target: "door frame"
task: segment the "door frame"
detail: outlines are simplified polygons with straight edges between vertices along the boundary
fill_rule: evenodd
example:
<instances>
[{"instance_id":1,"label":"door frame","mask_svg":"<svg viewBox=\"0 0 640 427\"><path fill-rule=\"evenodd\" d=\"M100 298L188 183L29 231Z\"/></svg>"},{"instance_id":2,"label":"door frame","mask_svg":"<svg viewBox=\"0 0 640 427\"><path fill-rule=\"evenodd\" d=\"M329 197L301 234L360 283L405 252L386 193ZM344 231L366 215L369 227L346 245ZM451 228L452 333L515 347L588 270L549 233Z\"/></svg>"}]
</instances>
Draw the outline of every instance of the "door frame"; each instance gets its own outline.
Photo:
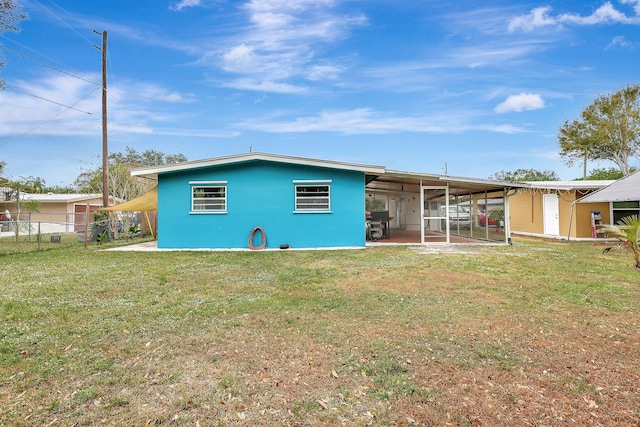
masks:
<instances>
[{"instance_id":1,"label":"door frame","mask_svg":"<svg viewBox=\"0 0 640 427\"><path fill-rule=\"evenodd\" d=\"M560 236L559 211L559 200L557 195L554 193L552 194L543 194L543 232L545 235L556 236ZM549 217L554 214L555 214L555 217Z\"/></svg>"},{"instance_id":2,"label":"door frame","mask_svg":"<svg viewBox=\"0 0 640 427\"><path fill-rule=\"evenodd\" d=\"M446 237L446 244L450 244L450 240L449 211L449 189L448 182L446 186L424 186L422 180L420 180L420 191L421 233L421 244L426 244L425 235L425 226L426 222L434 219L439 221L443 219L445 220ZM438 215L434 216L426 216L425 207L425 190L445 190L445 216Z\"/></svg>"}]
</instances>

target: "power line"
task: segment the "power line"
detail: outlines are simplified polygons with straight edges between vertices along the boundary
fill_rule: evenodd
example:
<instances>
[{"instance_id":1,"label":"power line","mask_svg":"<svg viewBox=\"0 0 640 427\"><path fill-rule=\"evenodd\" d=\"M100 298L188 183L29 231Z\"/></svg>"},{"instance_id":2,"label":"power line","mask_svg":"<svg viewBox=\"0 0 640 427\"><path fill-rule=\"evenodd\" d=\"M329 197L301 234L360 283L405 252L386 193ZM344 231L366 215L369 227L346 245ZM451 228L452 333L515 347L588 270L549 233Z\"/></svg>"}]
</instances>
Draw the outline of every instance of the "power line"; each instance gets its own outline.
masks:
<instances>
[{"instance_id":1,"label":"power line","mask_svg":"<svg viewBox=\"0 0 640 427\"><path fill-rule=\"evenodd\" d=\"M108 96L114 99L118 104L126 109L133 116L137 119L139 124L146 128L154 135L162 139L166 142L176 147L181 150L185 150L184 148L160 134L158 133L152 128L143 120L139 117L137 113L127 108L119 99L109 92L108 91ZM187 150L186 154L191 155Z\"/></svg>"},{"instance_id":2,"label":"power line","mask_svg":"<svg viewBox=\"0 0 640 427\"><path fill-rule=\"evenodd\" d=\"M53 6L57 12L46 6L40 1L36 0L32 0L56 19L90 45L95 46L95 44L84 35L71 26L61 15L72 16L65 9L52 0L46 0L46 2ZM157 132L152 128L134 112L128 108L110 92L107 92L107 96L111 97L134 116L137 118L139 123L153 134L181 150L186 151L183 147L165 137ZM0 147L21 137L29 133L52 120L69 109L73 109L84 113L91 114L80 110L76 110L73 106L77 105L80 101L69 107L43 98L42 99L66 107L62 112L21 135L7 141L0 143ZM99 84L82 78L72 74L40 62L34 59L5 48L9 52L46 67L70 76L87 82L92 84L99 85ZM21 45L29 50L34 51L31 47ZM26 95L35 96L24 92ZM112 67L110 61L108 66Z\"/></svg>"},{"instance_id":3,"label":"power line","mask_svg":"<svg viewBox=\"0 0 640 427\"><path fill-rule=\"evenodd\" d=\"M43 66L53 70L75 78L98 86L98 83L91 81L60 69L49 65L40 61L15 51L4 46L0 45L0 49L2 49L14 55Z\"/></svg>"},{"instance_id":4,"label":"power line","mask_svg":"<svg viewBox=\"0 0 640 427\"><path fill-rule=\"evenodd\" d=\"M39 112L46 112L45 110L32 108L7 102L2 102L4 101L0 100L0 104L22 109L27 110Z\"/></svg>"},{"instance_id":5,"label":"power line","mask_svg":"<svg viewBox=\"0 0 640 427\"><path fill-rule=\"evenodd\" d=\"M65 26L81 38L86 41L89 45L93 45L93 42L86 37L81 33L71 26L67 21L63 19L57 14L53 11L45 6L40 2L36 0L31 0L36 3L42 8L52 15L58 20ZM58 9L63 12L67 15L71 15L67 11L52 0L46 0L51 4Z\"/></svg>"},{"instance_id":6,"label":"power line","mask_svg":"<svg viewBox=\"0 0 640 427\"><path fill-rule=\"evenodd\" d=\"M37 3L44 9L46 10L81 38L89 43L93 46L96 47L95 43L94 43L82 34L78 32L52 10L43 5L40 1L34 0ZM130 113L137 118L139 123L146 128L153 134L181 150L184 150L184 148L166 138L155 131L134 112L127 108ZM69 15L69 13L62 7L52 0L45 0L50 4L63 13ZM122 102L114 96L111 92L107 91L107 96L113 98L121 106L126 108ZM106 53L109 57L108 66L111 70L111 75L114 75L110 52Z\"/></svg>"},{"instance_id":7,"label":"power line","mask_svg":"<svg viewBox=\"0 0 640 427\"><path fill-rule=\"evenodd\" d=\"M75 110L74 106L78 104L96 92L98 88L96 87L92 92L88 94L84 97L80 99L75 103L71 106L67 106L66 108L45 121L37 125L25 132L15 137L1 143L0 142L0 147L4 146L32 132L56 118L64 113L70 109L74 109ZM79 111L81 110L76 110Z\"/></svg>"},{"instance_id":8,"label":"power line","mask_svg":"<svg viewBox=\"0 0 640 427\"><path fill-rule=\"evenodd\" d=\"M5 86L5 88L16 92L22 93L26 95L52 103L61 106L83 113L87 114L92 115L92 113L78 109L71 107L73 106L68 106L64 104L42 97L26 92L11 86ZM75 105L78 103L74 104Z\"/></svg>"}]
</instances>

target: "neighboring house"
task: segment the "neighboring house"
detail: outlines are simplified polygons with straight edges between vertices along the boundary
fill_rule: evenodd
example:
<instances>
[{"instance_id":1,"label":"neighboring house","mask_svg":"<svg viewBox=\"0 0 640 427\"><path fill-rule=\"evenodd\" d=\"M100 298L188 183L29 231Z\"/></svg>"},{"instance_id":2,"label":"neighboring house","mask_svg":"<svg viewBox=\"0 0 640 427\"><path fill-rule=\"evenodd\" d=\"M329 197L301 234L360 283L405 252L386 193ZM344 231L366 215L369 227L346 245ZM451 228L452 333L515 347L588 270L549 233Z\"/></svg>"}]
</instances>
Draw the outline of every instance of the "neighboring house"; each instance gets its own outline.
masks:
<instances>
[{"instance_id":1,"label":"neighboring house","mask_svg":"<svg viewBox=\"0 0 640 427\"><path fill-rule=\"evenodd\" d=\"M16 200L17 192L7 189L2 200L0 200L0 208L2 212L8 211L11 220L18 220L34 224L41 223L41 232L74 232L83 231L87 211L89 215L102 208L102 194L40 194L20 193L20 206ZM37 202L37 211L28 208L28 202ZM118 203L118 199L110 197L110 203Z\"/></svg>"},{"instance_id":2,"label":"neighboring house","mask_svg":"<svg viewBox=\"0 0 640 427\"><path fill-rule=\"evenodd\" d=\"M480 199L486 205L488 194L493 193L505 200L504 191L519 184L388 170L384 167L261 153L248 153L237 155L133 170L132 175L157 179L158 248L208 248L231 249L262 245L262 232L266 239L266 248L290 247L294 248L365 247L366 210L372 210L373 219L382 223L386 231L385 239L410 232L414 243L440 242L451 243L450 236L458 232L469 237L490 238L488 229L476 229L470 224L462 230L440 207ZM508 236L503 230L497 238L506 242Z\"/></svg>"},{"instance_id":3,"label":"neighboring house","mask_svg":"<svg viewBox=\"0 0 640 427\"><path fill-rule=\"evenodd\" d=\"M599 211L603 223L609 222L610 214L607 203L600 202L576 204L584 197L610 184L615 181L550 181L528 182L529 187L519 189L517 193L509 196L511 233L556 238L593 238L593 228L591 211Z\"/></svg>"},{"instance_id":4,"label":"neighboring house","mask_svg":"<svg viewBox=\"0 0 640 427\"><path fill-rule=\"evenodd\" d=\"M579 200L578 205L587 204L590 206L597 204L601 206L602 214L608 219L604 223L614 224L624 217L636 215L640 216L640 171L625 177Z\"/></svg>"}]
</instances>

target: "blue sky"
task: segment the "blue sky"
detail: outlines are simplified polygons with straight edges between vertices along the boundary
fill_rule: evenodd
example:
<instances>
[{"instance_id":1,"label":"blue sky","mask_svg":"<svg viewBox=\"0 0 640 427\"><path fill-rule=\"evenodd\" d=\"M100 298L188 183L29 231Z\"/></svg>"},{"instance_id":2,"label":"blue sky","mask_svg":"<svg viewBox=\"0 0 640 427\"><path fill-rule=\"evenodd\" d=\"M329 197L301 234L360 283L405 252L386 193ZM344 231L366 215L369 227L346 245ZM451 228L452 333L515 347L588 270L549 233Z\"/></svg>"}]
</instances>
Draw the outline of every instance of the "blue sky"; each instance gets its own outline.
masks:
<instances>
[{"instance_id":1,"label":"blue sky","mask_svg":"<svg viewBox=\"0 0 640 427\"><path fill-rule=\"evenodd\" d=\"M256 151L380 165L400 170L485 178L498 171L525 168L554 171L563 179L581 178L582 166L567 167L558 155L557 131L565 120L573 120L598 96L640 81L640 0L515 2L503 0L445 2L426 0L152 0L121 1L29 0L21 3L29 18L20 24L20 33L0 33L0 53L5 64L0 76L6 78L6 90L0 92L0 159L8 163L4 174L11 178L40 176L50 185L70 185L78 174L101 163L101 52L94 47L103 39L92 30L107 32L109 151L123 151L127 145L141 151L151 148L168 153L182 153L192 160ZM614 166L594 163L589 168Z\"/></svg>"}]
</instances>

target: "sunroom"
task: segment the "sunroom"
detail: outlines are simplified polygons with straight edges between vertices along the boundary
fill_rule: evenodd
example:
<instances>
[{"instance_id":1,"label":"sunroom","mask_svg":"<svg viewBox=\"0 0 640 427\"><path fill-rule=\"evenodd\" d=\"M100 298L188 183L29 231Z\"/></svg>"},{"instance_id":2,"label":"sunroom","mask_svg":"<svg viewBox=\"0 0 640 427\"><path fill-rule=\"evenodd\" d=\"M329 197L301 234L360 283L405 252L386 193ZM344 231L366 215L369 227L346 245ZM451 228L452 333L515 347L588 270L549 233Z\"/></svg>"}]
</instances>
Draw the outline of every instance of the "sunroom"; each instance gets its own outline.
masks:
<instances>
[{"instance_id":1,"label":"sunroom","mask_svg":"<svg viewBox=\"0 0 640 427\"><path fill-rule=\"evenodd\" d=\"M439 244L493 242L509 243L509 195L525 184L459 177L387 170L383 175L367 175L365 191L365 205L369 222L383 229L380 238L375 240L379 244L390 243Z\"/></svg>"}]
</instances>

